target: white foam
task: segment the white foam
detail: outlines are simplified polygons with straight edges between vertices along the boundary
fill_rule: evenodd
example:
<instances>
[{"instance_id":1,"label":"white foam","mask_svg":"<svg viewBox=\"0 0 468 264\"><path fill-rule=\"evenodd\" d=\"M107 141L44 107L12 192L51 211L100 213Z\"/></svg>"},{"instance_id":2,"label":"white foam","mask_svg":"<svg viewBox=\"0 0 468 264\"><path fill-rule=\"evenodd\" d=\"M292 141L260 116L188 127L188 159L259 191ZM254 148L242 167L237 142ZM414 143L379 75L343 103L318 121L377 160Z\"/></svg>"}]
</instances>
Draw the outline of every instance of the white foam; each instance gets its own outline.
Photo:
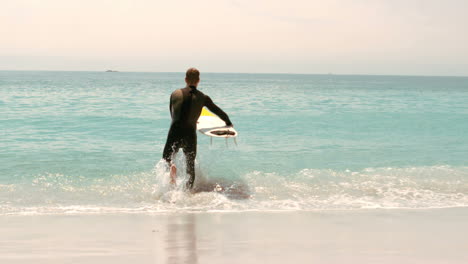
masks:
<instances>
[{"instance_id":1,"label":"white foam","mask_svg":"<svg viewBox=\"0 0 468 264\"><path fill-rule=\"evenodd\" d=\"M197 169L197 179L195 183L194 194L185 190L186 173L180 169L176 188L169 183L169 173L164 161L157 163L152 172L129 175L115 175L109 178L91 179L55 174L38 175L35 179L28 183L0 185L0 214L36 214L133 213L154 213L183 211L200 212L264 211L291 210L349 210L382 208L386 209L403 208L420 209L458 207L468 207L468 167L435 166L402 168L369 168L358 171L344 170L333 170L305 169L285 175L276 173L253 171L240 176L238 180L228 181L205 176L203 172Z\"/></svg>"}]
</instances>

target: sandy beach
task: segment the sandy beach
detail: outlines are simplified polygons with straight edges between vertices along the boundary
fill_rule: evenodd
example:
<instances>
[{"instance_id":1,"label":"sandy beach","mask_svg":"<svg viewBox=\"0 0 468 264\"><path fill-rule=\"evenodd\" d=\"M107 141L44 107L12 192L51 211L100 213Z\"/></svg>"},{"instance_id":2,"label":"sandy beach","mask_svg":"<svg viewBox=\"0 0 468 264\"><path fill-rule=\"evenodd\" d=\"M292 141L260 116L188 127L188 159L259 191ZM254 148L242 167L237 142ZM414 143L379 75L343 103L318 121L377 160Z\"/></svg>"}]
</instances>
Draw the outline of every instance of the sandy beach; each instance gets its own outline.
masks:
<instances>
[{"instance_id":1,"label":"sandy beach","mask_svg":"<svg viewBox=\"0 0 468 264\"><path fill-rule=\"evenodd\" d=\"M328 211L320 212L252 212L224 213L175 213L148 215L136 214L104 215L62 215L0 216L0 263L129 263L133 261L140 263L283 263L287 262L308 263L467 263L468 259L468 209L462 208L412 211L398 210L365 210L353 212Z\"/></svg>"}]
</instances>

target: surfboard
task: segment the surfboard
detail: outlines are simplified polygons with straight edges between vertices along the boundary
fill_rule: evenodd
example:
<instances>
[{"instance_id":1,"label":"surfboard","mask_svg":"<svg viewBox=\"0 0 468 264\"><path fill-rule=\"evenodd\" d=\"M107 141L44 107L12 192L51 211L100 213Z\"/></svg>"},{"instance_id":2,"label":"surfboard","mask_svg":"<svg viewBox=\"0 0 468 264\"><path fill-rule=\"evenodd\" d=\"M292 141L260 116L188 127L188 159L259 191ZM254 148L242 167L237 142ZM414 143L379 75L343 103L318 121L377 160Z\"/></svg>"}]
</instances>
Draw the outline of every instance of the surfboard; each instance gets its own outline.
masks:
<instances>
[{"instance_id":1,"label":"surfboard","mask_svg":"<svg viewBox=\"0 0 468 264\"><path fill-rule=\"evenodd\" d=\"M233 127L227 126L224 121L217 116L211 112L204 106L201 113L197 121L197 130L201 133L207 136L214 137L229 138L233 138L237 137L238 133Z\"/></svg>"}]
</instances>

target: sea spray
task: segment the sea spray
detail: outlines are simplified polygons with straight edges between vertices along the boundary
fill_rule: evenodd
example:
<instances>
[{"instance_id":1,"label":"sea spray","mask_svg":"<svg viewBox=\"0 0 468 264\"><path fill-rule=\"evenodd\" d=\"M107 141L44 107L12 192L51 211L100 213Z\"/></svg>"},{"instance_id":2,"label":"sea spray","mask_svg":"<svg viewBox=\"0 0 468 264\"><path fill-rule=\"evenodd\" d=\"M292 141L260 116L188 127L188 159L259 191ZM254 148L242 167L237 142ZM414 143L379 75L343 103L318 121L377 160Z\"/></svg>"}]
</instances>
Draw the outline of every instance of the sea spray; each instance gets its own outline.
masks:
<instances>
[{"instance_id":1,"label":"sea spray","mask_svg":"<svg viewBox=\"0 0 468 264\"><path fill-rule=\"evenodd\" d=\"M241 176L239 181L226 183L221 179L211 179L208 175L204 175L202 180L196 181L194 192L186 191L183 179L174 187L169 182L168 172L165 163L160 161L152 172L129 175L115 175L106 179L91 179L70 177L52 174L38 176L29 182L0 186L0 214L35 213L109 213L113 212L132 213L139 212L154 213L186 210L193 211L205 211L296 210L345 210L378 208L391 209L399 208L418 209L460 207L468 207L468 167L437 166L404 168L369 168L359 171L345 171L305 169L285 175L258 171L249 172Z\"/></svg>"}]
</instances>

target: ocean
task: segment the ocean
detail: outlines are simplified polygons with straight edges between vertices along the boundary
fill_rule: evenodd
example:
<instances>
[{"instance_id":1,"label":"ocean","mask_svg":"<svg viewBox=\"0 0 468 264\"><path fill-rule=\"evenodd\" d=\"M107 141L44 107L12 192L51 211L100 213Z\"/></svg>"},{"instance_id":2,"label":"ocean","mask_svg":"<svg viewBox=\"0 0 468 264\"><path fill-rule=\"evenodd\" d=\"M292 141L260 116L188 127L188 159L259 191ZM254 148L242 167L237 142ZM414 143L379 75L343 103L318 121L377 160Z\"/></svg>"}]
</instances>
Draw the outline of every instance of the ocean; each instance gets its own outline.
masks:
<instances>
[{"instance_id":1,"label":"ocean","mask_svg":"<svg viewBox=\"0 0 468 264\"><path fill-rule=\"evenodd\" d=\"M202 73L199 88L229 115L239 135L236 146L232 140L214 139L198 134L197 176L194 193L185 192L182 187L185 179L183 155L180 151L176 161L179 167L178 188L168 185L168 174L161 156L170 123L169 96L173 90L184 87L184 73L0 71L0 215L143 213L175 212L306 211L393 209L422 209L468 207L468 77L368 76L346 75L240 74Z\"/></svg>"}]
</instances>

